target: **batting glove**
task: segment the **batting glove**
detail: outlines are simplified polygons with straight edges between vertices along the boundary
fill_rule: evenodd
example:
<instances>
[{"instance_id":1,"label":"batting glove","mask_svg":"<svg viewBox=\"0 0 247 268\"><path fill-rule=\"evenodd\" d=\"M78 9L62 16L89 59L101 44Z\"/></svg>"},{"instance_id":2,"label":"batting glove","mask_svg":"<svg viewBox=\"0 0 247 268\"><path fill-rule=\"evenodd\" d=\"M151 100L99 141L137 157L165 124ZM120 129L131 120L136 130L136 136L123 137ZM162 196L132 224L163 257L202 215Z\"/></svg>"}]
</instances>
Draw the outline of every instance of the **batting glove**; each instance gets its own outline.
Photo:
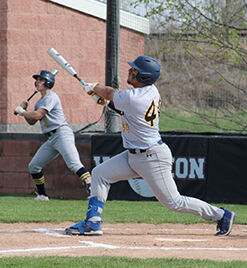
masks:
<instances>
[{"instance_id":1,"label":"batting glove","mask_svg":"<svg viewBox=\"0 0 247 268\"><path fill-rule=\"evenodd\" d=\"M24 100L26 101L22 101L20 105L24 110L27 110L28 106L28 101Z\"/></svg>"},{"instance_id":2,"label":"batting glove","mask_svg":"<svg viewBox=\"0 0 247 268\"><path fill-rule=\"evenodd\" d=\"M23 116L23 114L25 111L21 106L17 106L14 111L15 114L20 114L18 115Z\"/></svg>"},{"instance_id":3,"label":"batting glove","mask_svg":"<svg viewBox=\"0 0 247 268\"><path fill-rule=\"evenodd\" d=\"M88 95L89 95L93 98L96 103L102 105L104 105L108 102L103 98L98 96L94 91L95 86L99 84L100 83L89 83L85 85L84 88Z\"/></svg>"},{"instance_id":4,"label":"batting glove","mask_svg":"<svg viewBox=\"0 0 247 268\"><path fill-rule=\"evenodd\" d=\"M95 86L99 84L98 82L96 83L89 83L84 86L85 90L88 94L89 95L94 95L95 94L94 91Z\"/></svg>"}]
</instances>

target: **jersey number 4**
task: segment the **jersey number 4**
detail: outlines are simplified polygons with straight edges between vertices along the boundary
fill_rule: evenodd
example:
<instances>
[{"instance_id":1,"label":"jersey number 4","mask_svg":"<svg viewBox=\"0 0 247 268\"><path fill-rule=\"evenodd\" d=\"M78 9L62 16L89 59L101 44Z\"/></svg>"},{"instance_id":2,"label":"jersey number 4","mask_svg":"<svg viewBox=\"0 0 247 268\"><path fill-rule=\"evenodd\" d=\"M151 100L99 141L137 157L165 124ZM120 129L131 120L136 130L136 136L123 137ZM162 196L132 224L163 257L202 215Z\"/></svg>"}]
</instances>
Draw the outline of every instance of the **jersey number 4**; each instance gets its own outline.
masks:
<instances>
[{"instance_id":1,"label":"jersey number 4","mask_svg":"<svg viewBox=\"0 0 247 268\"><path fill-rule=\"evenodd\" d=\"M157 117L156 109L155 104L153 99L147 110L144 117L145 121L150 124L151 127L155 126L154 125L154 121ZM158 112L159 114L160 108L160 102L159 100Z\"/></svg>"}]
</instances>

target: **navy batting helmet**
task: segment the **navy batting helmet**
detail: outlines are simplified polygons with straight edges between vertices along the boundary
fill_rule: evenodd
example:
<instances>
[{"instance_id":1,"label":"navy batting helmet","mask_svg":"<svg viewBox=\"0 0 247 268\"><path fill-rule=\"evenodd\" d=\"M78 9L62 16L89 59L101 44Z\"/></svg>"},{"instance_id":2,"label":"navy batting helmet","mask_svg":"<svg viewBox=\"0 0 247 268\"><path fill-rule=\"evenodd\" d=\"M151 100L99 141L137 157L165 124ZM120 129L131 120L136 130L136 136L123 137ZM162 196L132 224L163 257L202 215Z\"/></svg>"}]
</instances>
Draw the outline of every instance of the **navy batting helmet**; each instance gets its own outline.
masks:
<instances>
[{"instance_id":1,"label":"navy batting helmet","mask_svg":"<svg viewBox=\"0 0 247 268\"><path fill-rule=\"evenodd\" d=\"M38 77L45 79L46 81L44 85L48 88L50 89L54 86L55 82L55 76L49 71L45 70L41 70L40 73L40 74L33 75L33 77L36 81Z\"/></svg>"},{"instance_id":2,"label":"navy batting helmet","mask_svg":"<svg viewBox=\"0 0 247 268\"><path fill-rule=\"evenodd\" d=\"M153 84L159 78L161 69L160 64L154 59L150 57L145 55L142 55L138 57L132 62L128 61L128 64L135 69L137 69L139 72L136 77L137 81L141 83L148 84Z\"/></svg>"}]
</instances>

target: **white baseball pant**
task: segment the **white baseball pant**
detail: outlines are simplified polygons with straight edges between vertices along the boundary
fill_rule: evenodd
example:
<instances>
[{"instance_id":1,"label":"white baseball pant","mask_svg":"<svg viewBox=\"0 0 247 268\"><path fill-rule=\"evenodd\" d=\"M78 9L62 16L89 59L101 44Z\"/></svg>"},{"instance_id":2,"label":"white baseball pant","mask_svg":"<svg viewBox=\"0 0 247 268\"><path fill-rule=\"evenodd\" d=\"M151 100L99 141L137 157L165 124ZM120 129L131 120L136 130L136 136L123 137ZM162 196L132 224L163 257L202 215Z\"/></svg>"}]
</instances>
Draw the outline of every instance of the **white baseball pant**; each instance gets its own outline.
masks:
<instances>
[{"instance_id":1,"label":"white baseball pant","mask_svg":"<svg viewBox=\"0 0 247 268\"><path fill-rule=\"evenodd\" d=\"M99 200L105 203L107 199L108 193L110 188L110 184L123 180L127 180L131 178L142 177L147 183L155 196L164 206L173 211L187 213L197 215L206 220L217 222L223 217L224 212L223 210L198 199L191 197L180 195L174 180L172 177L172 155L168 146L164 143L161 145L157 144L149 148L146 152L133 154L127 150L117 155L97 166L92 171L91 196L97 196Z\"/></svg>"},{"instance_id":2,"label":"white baseball pant","mask_svg":"<svg viewBox=\"0 0 247 268\"><path fill-rule=\"evenodd\" d=\"M33 174L41 172L42 168L49 163L54 159L58 157L59 153L62 156L67 166L71 171L75 173L82 167L84 167L80 160L78 152L75 145L75 139L74 134L72 130L69 126L65 125L58 128L55 133L51 135L45 143L41 145L41 146L35 154L33 158L29 164L29 173Z\"/></svg>"}]
</instances>

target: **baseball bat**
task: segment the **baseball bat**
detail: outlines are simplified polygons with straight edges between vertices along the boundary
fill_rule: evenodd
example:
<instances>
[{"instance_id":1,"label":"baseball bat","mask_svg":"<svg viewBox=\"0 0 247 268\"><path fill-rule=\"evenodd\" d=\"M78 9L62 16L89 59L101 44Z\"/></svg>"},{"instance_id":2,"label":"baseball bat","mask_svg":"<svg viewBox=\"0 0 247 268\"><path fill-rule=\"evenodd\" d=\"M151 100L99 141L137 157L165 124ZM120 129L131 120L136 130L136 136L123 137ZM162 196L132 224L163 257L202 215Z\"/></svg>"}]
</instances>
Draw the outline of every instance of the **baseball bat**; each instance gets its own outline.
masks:
<instances>
[{"instance_id":1,"label":"baseball bat","mask_svg":"<svg viewBox=\"0 0 247 268\"><path fill-rule=\"evenodd\" d=\"M64 57L59 54L54 48L50 48L48 51L48 54L64 69L74 77L84 86L88 85L79 77L77 73L73 68L67 61ZM95 94L95 95L92 96L95 101L99 104L103 103L104 101L104 99L100 97Z\"/></svg>"},{"instance_id":2,"label":"baseball bat","mask_svg":"<svg viewBox=\"0 0 247 268\"><path fill-rule=\"evenodd\" d=\"M38 93L39 91L36 89L33 93L26 101L27 103L32 99L34 95ZM53 69L51 72L55 77L58 72L58 70L57 69ZM17 115L16 111L15 113L14 111L14 115Z\"/></svg>"}]
</instances>

